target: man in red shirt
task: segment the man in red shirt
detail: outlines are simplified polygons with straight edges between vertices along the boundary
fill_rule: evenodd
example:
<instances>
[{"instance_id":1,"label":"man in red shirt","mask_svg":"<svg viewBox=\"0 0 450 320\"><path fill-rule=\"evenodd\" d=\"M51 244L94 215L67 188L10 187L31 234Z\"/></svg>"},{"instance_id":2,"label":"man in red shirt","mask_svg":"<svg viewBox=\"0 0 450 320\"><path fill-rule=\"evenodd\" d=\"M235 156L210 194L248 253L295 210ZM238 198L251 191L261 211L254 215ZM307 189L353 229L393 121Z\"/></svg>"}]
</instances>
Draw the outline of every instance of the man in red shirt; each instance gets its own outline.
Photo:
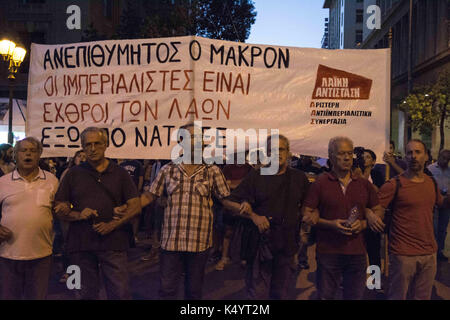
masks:
<instances>
[{"instance_id":1,"label":"man in red shirt","mask_svg":"<svg viewBox=\"0 0 450 320\"><path fill-rule=\"evenodd\" d=\"M390 271L388 299L398 300L407 298L408 290L412 299L430 299L437 268L436 256L437 246L433 231L433 209L436 202L440 207L443 203L443 199L440 193L436 191L435 186L431 178L424 174L424 166L427 159L427 152L426 147L422 141L413 139L407 144L406 149L407 170L399 177L400 185L396 198L393 204L392 220L389 232L389 249ZM379 197L382 207L387 208L393 200L396 188L397 179L391 179L380 188Z\"/></svg>"},{"instance_id":2,"label":"man in red shirt","mask_svg":"<svg viewBox=\"0 0 450 320\"><path fill-rule=\"evenodd\" d=\"M366 249L362 232L367 226L366 216L372 220L372 216L381 215L382 211L374 188L368 180L358 177L352 177L351 172L353 160L353 143L348 137L335 137L330 140L328 148L329 158L332 165L332 172L321 175L311 186L304 205L304 221L317 225L317 246L316 250L317 268L317 287L320 299L334 299L340 284L343 283L343 299L363 299L366 280ZM354 220L349 220L352 211L357 214Z\"/></svg>"}]
</instances>

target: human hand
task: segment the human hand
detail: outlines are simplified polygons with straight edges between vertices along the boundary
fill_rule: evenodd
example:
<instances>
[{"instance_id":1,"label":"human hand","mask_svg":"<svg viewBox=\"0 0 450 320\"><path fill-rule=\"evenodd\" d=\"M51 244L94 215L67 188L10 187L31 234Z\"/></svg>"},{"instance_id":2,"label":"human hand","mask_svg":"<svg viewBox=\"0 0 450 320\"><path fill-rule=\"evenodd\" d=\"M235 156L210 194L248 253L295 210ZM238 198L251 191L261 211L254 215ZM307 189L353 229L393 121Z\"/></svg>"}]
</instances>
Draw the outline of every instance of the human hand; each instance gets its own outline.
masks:
<instances>
[{"instance_id":1,"label":"human hand","mask_svg":"<svg viewBox=\"0 0 450 320\"><path fill-rule=\"evenodd\" d=\"M383 157L383 161L389 164L391 164L395 163L395 158L393 154L392 153L388 153L384 152Z\"/></svg>"},{"instance_id":2,"label":"human hand","mask_svg":"<svg viewBox=\"0 0 450 320\"><path fill-rule=\"evenodd\" d=\"M371 209L367 208L366 207L365 214L366 218L369 226L372 231L380 233L384 231L385 225L380 217L377 216Z\"/></svg>"},{"instance_id":3,"label":"human hand","mask_svg":"<svg viewBox=\"0 0 450 320\"><path fill-rule=\"evenodd\" d=\"M340 219L335 219L337 220L333 220L333 224L334 228L335 231L342 234L351 236L353 234L352 231L351 227L347 227L346 224L345 226L346 220Z\"/></svg>"},{"instance_id":4,"label":"human hand","mask_svg":"<svg viewBox=\"0 0 450 320\"><path fill-rule=\"evenodd\" d=\"M64 215L64 216L68 215L71 211L70 205L66 202L60 202L56 204L53 209L54 209L54 212L58 215Z\"/></svg>"},{"instance_id":5,"label":"human hand","mask_svg":"<svg viewBox=\"0 0 450 320\"><path fill-rule=\"evenodd\" d=\"M0 226L0 243L4 241L7 241L11 239L13 235L12 231L6 227L2 226Z\"/></svg>"},{"instance_id":6,"label":"human hand","mask_svg":"<svg viewBox=\"0 0 450 320\"><path fill-rule=\"evenodd\" d=\"M270 228L270 223L266 216L260 216L256 214L252 214L251 217L251 219L256 226L257 226L260 233L263 233Z\"/></svg>"},{"instance_id":7,"label":"human hand","mask_svg":"<svg viewBox=\"0 0 450 320\"><path fill-rule=\"evenodd\" d=\"M113 219L115 220L119 220L125 216L128 206L129 205L125 204L124 205L117 207L114 208L114 212Z\"/></svg>"},{"instance_id":8,"label":"human hand","mask_svg":"<svg viewBox=\"0 0 450 320\"><path fill-rule=\"evenodd\" d=\"M101 222L97 224L94 224L93 227L96 232L102 235L106 235L110 233L115 230L118 226L118 225L117 221L113 220L109 222Z\"/></svg>"},{"instance_id":9,"label":"human hand","mask_svg":"<svg viewBox=\"0 0 450 320\"><path fill-rule=\"evenodd\" d=\"M319 220L319 211L316 209L312 211L305 211L302 220L303 222L311 226L313 226L317 224Z\"/></svg>"},{"instance_id":10,"label":"human hand","mask_svg":"<svg viewBox=\"0 0 450 320\"><path fill-rule=\"evenodd\" d=\"M363 223L362 225L361 220L357 219L350 227L352 234L358 234L362 231L363 227Z\"/></svg>"},{"instance_id":11,"label":"human hand","mask_svg":"<svg viewBox=\"0 0 450 320\"><path fill-rule=\"evenodd\" d=\"M98 217L98 215L97 210L94 210L90 208L86 208L82 210L79 217L79 220L84 220L88 219L92 217Z\"/></svg>"},{"instance_id":12,"label":"human hand","mask_svg":"<svg viewBox=\"0 0 450 320\"><path fill-rule=\"evenodd\" d=\"M251 205L246 201L244 201L240 206L240 210L239 214L244 214L249 215L253 212L252 209Z\"/></svg>"}]
</instances>

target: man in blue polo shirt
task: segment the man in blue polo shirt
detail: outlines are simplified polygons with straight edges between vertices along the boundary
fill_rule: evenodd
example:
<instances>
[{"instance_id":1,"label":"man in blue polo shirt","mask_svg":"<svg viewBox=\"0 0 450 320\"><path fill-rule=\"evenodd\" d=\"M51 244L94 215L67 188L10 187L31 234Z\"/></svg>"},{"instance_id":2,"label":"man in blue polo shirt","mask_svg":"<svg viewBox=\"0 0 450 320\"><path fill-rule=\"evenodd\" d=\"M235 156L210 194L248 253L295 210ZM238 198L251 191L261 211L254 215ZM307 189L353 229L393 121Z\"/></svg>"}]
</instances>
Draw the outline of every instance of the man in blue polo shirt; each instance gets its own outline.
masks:
<instances>
[{"instance_id":1,"label":"man in blue polo shirt","mask_svg":"<svg viewBox=\"0 0 450 320\"><path fill-rule=\"evenodd\" d=\"M71 221L67 238L67 249L71 264L78 265L81 270L81 299L97 299L99 290L99 268L101 267L108 299L130 299L127 264L127 251L129 247L130 233L128 222L140 212L140 203L136 187L127 171L105 157L105 153L107 146L107 136L103 129L90 127L81 132L81 143L87 157L87 162L72 168L67 174L61 184L55 197L56 203L55 211L61 219ZM114 207L127 203L126 212L118 219L113 219ZM69 205L73 206L72 211L68 210Z\"/></svg>"}]
</instances>

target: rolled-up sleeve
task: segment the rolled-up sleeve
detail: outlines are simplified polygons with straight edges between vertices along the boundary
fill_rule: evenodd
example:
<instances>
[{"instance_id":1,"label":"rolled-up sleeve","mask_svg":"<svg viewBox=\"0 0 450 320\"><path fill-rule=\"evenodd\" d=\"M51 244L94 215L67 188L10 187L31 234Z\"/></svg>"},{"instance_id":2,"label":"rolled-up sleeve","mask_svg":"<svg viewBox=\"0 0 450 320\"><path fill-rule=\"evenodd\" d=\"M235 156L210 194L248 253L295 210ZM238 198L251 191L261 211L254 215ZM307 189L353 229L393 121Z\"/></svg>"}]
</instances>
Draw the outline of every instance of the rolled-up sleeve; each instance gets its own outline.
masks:
<instances>
[{"instance_id":1,"label":"rolled-up sleeve","mask_svg":"<svg viewBox=\"0 0 450 320\"><path fill-rule=\"evenodd\" d=\"M218 199L220 200L229 196L230 196L230 191L229 187L221 170L216 166L212 166L210 170L212 171L213 183L213 188L214 196Z\"/></svg>"},{"instance_id":2,"label":"rolled-up sleeve","mask_svg":"<svg viewBox=\"0 0 450 320\"><path fill-rule=\"evenodd\" d=\"M151 185L149 191L149 192L157 196L157 197L161 197L164 191L164 184L167 168L167 166L166 166L162 168L161 169L158 173L155 179Z\"/></svg>"}]
</instances>

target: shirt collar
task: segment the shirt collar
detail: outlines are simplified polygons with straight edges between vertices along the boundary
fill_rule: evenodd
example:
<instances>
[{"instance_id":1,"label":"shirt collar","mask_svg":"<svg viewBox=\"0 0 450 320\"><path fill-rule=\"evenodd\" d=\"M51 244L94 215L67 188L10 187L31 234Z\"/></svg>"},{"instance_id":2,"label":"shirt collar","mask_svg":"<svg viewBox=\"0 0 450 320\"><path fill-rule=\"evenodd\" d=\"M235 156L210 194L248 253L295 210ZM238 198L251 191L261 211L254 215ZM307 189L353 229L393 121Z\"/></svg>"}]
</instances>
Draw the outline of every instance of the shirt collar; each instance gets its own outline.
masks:
<instances>
[{"instance_id":1,"label":"shirt collar","mask_svg":"<svg viewBox=\"0 0 450 320\"><path fill-rule=\"evenodd\" d=\"M195 176L197 174L202 171L206 168L208 168L208 165L205 164L201 164L194 172L191 177ZM184 169L182 165L183 164L176 164L176 166L181 172L187 176L189 175L187 173Z\"/></svg>"},{"instance_id":2,"label":"shirt collar","mask_svg":"<svg viewBox=\"0 0 450 320\"><path fill-rule=\"evenodd\" d=\"M339 181L338 177L335 175L333 171L329 172L323 173L327 175L328 179L332 180L333 181ZM352 181L355 181L359 179L358 177L354 177L351 173L350 176L350 177Z\"/></svg>"},{"instance_id":3,"label":"shirt collar","mask_svg":"<svg viewBox=\"0 0 450 320\"><path fill-rule=\"evenodd\" d=\"M34 181L39 179L44 180L46 180L46 176L45 171L40 168L39 169L38 175L32 180ZM12 180L25 180L19 173L17 169L17 168L13 171L12 176Z\"/></svg>"},{"instance_id":4,"label":"shirt collar","mask_svg":"<svg viewBox=\"0 0 450 320\"><path fill-rule=\"evenodd\" d=\"M95 168L91 166L91 164L87 161L83 162L79 165L79 166L86 169L94 172L99 173ZM114 165L116 165L115 162L108 158L107 158L109 161L109 163L107 167L102 173L111 172L113 171Z\"/></svg>"}]
</instances>

